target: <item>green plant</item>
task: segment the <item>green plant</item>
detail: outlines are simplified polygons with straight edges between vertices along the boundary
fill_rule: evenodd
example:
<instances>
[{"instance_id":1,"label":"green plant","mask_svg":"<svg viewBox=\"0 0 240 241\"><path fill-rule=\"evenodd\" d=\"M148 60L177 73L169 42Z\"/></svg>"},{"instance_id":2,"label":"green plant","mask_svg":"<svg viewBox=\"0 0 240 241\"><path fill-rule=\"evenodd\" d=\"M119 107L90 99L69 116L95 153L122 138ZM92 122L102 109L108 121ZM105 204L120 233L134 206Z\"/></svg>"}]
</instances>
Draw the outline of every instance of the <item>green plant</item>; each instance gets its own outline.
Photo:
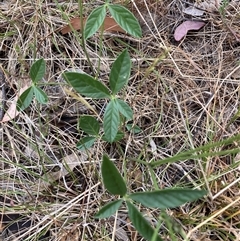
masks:
<instances>
[{"instance_id":1,"label":"green plant","mask_svg":"<svg viewBox=\"0 0 240 241\"><path fill-rule=\"evenodd\" d=\"M121 123L120 115L128 121L133 118L133 114L132 110L128 104L122 100L117 97L117 93L127 84L130 74L131 67L131 63L129 55L125 49L118 57L113 64L110 74L110 79L109 83L111 92L109 90L107 86L106 86L98 80L84 73L66 72L63 76L66 81L79 93L88 97L96 99L107 99L110 101L107 105L104 114L103 123L104 135L101 137L105 140L111 143L118 140L122 138L123 133L119 131L119 127ZM98 121L94 117L90 116L82 116L79 120L79 127L89 135L78 142L78 147L81 149L85 148L89 148L94 142L97 137L99 137L100 125Z\"/></svg>"},{"instance_id":2,"label":"green plant","mask_svg":"<svg viewBox=\"0 0 240 241\"><path fill-rule=\"evenodd\" d=\"M152 191L132 193L128 194L126 185L124 180L111 160L104 154L101 169L102 176L104 185L108 192L114 195L119 195L120 198L109 203L102 207L100 211L96 214L95 218L105 218L109 217L115 213L119 209L121 205L125 202L128 212L129 217L137 231L147 240L161 241L162 239L157 235L152 239L154 235L155 231L153 227L151 227L149 223L139 211L137 207L133 204L136 202L141 204L146 207L151 208L161 208L159 209L173 208L177 207L187 202L196 200L206 194L207 192L203 190L176 189L168 189Z\"/></svg>"},{"instance_id":3,"label":"green plant","mask_svg":"<svg viewBox=\"0 0 240 241\"><path fill-rule=\"evenodd\" d=\"M154 229L139 211L134 204L135 201L149 208L161 208L159 209L173 208L183 204L186 202L195 200L206 194L206 191L199 190L177 189L156 190L156 191L133 193L128 194L126 184L115 166L110 160L107 155L104 155L101 170L104 185L109 192L114 195L120 195L120 198L107 204L96 214L95 218L107 218L116 212L124 202L127 207L129 216L134 226L142 236L148 240L153 240L158 241L162 240L156 233ZM103 123L104 134L101 138L110 143L117 141L124 135L119 131L122 117L127 121L132 120L133 114L131 107L125 102L117 97L118 92L128 83L128 79L130 75L131 65L130 57L126 49L117 58L113 64L110 72L109 83L109 88L97 79L84 73L66 72L63 75L64 78L76 91L85 96L96 99L106 99L109 101L105 109ZM77 145L79 149L86 149L91 147L96 139L101 137L100 132L100 124L97 119L92 116L80 116L78 126L88 135L80 140ZM126 124L125 127L131 129L131 124ZM89 25L87 21L86 26ZM90 17L90 22L92 14Z\"/></svg>"},{"instance_id":4,"label":"green plant","mask_svg":"<svg viewBox=\"0 0 240 241\"><path fill-rule=\"evenodd\" d=\"M133 112L130 106L123 100L118 97L119 92L127 85L130 76L131 68L131 61L128 51L125 49L116 59L113 64L110 72L109 81L109 86L104 85L100 80L85 73L67 72L63 73L63 78L79 93L87 97L95 99L106 99L108 103L105 109L102 123L103 127L103 133L101 133L101 123L94 117L90 115L81 116L78 121L78 125L87 135L76 144L80 150L90 148L97 138L101 138L105 141L111 143L119 141L124 135L123 128L135 132L139 131L139 128L127 122L133 120ZM126 183L113 163L107 155L103 155L101 170L104 185L110 194L121 196L117 199L107 204L96 214L95 218L107 218L116 212L122 204L126 205L130 219L136 229L145 239L153 241L159 241L163 240L158 236L158 228L154 229L144 217L135 205L136 202L149 208L159 208L162 210L169 208L174 208L187 202L196 200L206 194L206 191L200 190L178 189L169 189L132 193L128 193ZM118 24L127 32L136 37L141 37L141 28L136 18L125 8L119 5L110 4L108 0L104 5L94 9L89 16L83 29L83 40L90 38L102 25L108 8L110 13ZM41 59L33 64L30 71L30 76L32 80L32 84L20 97L18 101L18 109L23 110L29 106L32 101L34 94L39 103L47 103L47 95L37 86L38 81L42 79L45 72L45 61ZM146 161L142 163L152 168Z\"/></svg>"},{"instance_id":5,"label":"green plant","mask_svg":"<svg viewBox=\"0 0 240 241\"><path fill-rule=\"evenodd\" d=\"M101 138L111 143L119 140L123 137L123 133L118 130L121 123L120 113L127 121L133 119L133 112L128 104L116 96L119 91L127 84L130 75L131 67L130 57L126 49L118 57L113 64L110 74L109 82L111 93L105 85L91 76L84 73L78 73L68 72L63 75L64 79L73 86L74 89L81 94L87 97L98 99L107 98L109 102L105 110L104 115L103 124L104 134ZM83 40L86 40L92 36L102 25L106 16L106 10L108 9L110 13L117 23L128 33L136 37L141 37L141 28L137 20L131 12L121 5L110 4L108 0L105 4L93 10L89 16L83 29ZM77 145L79 149L86 149L92 146L94 142L99 137L100 126L99 122L92 116L84 116L79 119L79 127L89 135L80 140ZM125 127L129 130L137 131L138 128L129 124Z\"/></svg>"},{"instance_id":6,"label":"green plant","mask_svg":"<svg viewBox=\"0 0 240 241\"><path fill-rule=\"evenodd\" d=\"M38 60L31 66L30 71L30 77L32 81L32 83L30 87L29 87L22 93L17 102L17 110L23 110L27 108L31 103L34 96L35 96L38 102L42 104L46 104L48 100L48 98L46 94L42 89L38 87L39 82L44 76L46 68L46 64L44 58L43 60L42 58Z\"/></svg>"},{"instance_id":7,"label":"green plant","mask_svg":"<svg viewBox=\"0 0 240 241\"><path fill-rule=\"evenodd\" d=\"M108 9L110 13L115 20L121 27L123 29L128 33L134 36L135 37L141 37L142 33L142 31L140 26L137 20L134 16L129 10L122 6L121 5L111 4L110 4L108 0L105 4L93 10L87 19L87 21L83 31L83 35L84 39L87 39L91 37L101 26L102 25L106 15L106 10Z\"/></svg>"}]
</instances>

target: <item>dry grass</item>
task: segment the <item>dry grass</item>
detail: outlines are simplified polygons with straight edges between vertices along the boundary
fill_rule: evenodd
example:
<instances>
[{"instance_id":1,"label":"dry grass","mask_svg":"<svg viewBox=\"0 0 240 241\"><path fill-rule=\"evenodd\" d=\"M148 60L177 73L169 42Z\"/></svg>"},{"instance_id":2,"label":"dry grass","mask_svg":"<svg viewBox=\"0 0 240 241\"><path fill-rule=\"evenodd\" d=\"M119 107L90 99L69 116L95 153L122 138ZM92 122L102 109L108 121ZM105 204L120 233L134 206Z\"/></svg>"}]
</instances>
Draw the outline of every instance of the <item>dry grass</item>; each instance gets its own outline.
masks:
<instances>
[{"instance_id":1,"label":"dry grass","mask_svg":"<svg viewBox=\"0 0 240 241\"><path fill-rule=\"evenodd\" d=\"M121 209L116 217L99 221L92 218L98 208L112 199L103 189L99 169L102 153L108 153L122 171L127 167L127 179L130 191L154 189L151 176L147 167L130 160L135 159L150 161L159 160L207 143L221 140L239 134L239 118L234 118L239 108L240 15L240 3L234 0L226 9L226 17L223 19L217 10L202 17L208 24L198 32L192 32L181 42L176 42L173 37L174 30L187 16L182 13L183 1L174 0L158 1L134 1L137 3L127 5L139 19L144 31L143 39L137 40L125 35L105 33L101 50L99 46L99 35L94 36L87 44L87 50L96 71L100 60L100 78L107 83L110 67L118 53L127 46L130 51L133 62L132 74L128 86L123 95L134 110L134 122L143 129L141 133L134 135L128 133L119 145L111 145L99 140L87 155L77 150L75 145L83 133L79 133L76 125L78 116L84 113L92 113L66 93L65 84L61 78L61 73L69 68L80 69L92 74L81 45L79 32L62 35L56 30L66 24L70 18L78 16L78 4L74 1L33 1L13 1L0 2L0 58L7 80L7 106L23 86L30 83L28 72L35 58L43 57L47 64L47 71L44 81L44 87L49 97L49 102L45 107L34 103L25 112L20 114L11 121L1 124L1 139L0 166L2 218L7 218L2 224L2 231L11 219L26 227L22 234L10 227L13 233L5 233L5 240L18 240L25 235L30 236L29 240L38 240L44 232L47 236L46 240L141 240L127 219L126 210ZM167 212L171 219L160 230L164 240L182 240L185 233L191 241L223 240L240 241L240 217L239 156L227 155L219 157L204 158L200 160L189 160L161 166L153 170L160 188L176 186L183 187L201 187L209 189L209 197ZM156 224L159 218L159 210L141 209L152 223ZM86 15L96 6L105 1L85 1L84 10ZM87 100L99 114L104 107L104 102ZM65 161L74 167L72 171L64 172ZM60 175L51 183L51 175ZM22 214L28 222L20 219ZM141 19L140 12L146 21Z\"/></svg>"}]
</instances>

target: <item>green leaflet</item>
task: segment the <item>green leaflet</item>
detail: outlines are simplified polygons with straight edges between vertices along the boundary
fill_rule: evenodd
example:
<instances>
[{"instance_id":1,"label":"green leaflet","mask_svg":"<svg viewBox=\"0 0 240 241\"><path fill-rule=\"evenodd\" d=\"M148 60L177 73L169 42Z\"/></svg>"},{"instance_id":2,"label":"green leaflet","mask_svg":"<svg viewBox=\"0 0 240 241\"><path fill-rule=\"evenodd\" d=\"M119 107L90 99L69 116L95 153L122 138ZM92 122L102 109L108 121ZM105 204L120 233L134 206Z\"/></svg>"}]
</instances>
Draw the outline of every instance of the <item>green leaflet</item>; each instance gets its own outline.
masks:
<instances>
[{"instance_id":1,"label":"green leaflet","mask_svg":"<svg viewBox=\"0 0 240 241\"><path fill-rule=\"evenodd\" d=\"M127 190L126 184L125 183L121 175L117 169L112 161L105 155L104 154L101 168L103 181L105 187L111 194L115 195L119 195L123 196L126 194Z\"/></svg>"},{"instance_id":2,"label":"green leaflet","mask_svg":"<svg viewBox=\"0 0 240 241\"><path fill-rule=\"evenodd\" d=\"M34 90L35 89L31 86L22 93L17 102L17 109L18 111L26 109L31 103L31 102L33 98Z\"/></svg>"},{"instance_id":3,"label":"green leaflet","mask_svg":"<svg viewBox=\"0 0 240 241\"><path fill-rule=\"evenodd\" d=\"M135 201L138 202L147 207L154 208L166 209L167 208L174 208L182 205L187 202L190 202L202 197L207 194L207 192L203 190L178 189L163 189L165 190L160 190L148 192L141 192L130 194L129 197L130 198Z\"/></svg>"},{"instance_id":4,"label":"green leaflet","mask_svg":"<svg viewBox=\"0 0 240 241\"><path fill-rule=\"evenodd\" d=\"M32 79L33 83L35 83L42 79L44 76L46 68L46 64L44 59L40 58L42 59L37 60L31 67L30 72L31 81Z\"/></svg>"},{"instance_id":5,"label":"green leaflet","mask_svg":"<svg viewBox=\"0 0 240 241\"><path fill-rule=\"evenodd\" d=\"M147 221L133 204L128 201L126 201L128 210L128 214L131 221L136 229L146 240L151 241L154 234L154 230L150 225L148 221ZM162 241L162 240L158 235L155 240L156 241Z\"/></svg>"},{"instance_id":6,"label":"green leaflet","mask_svg":"<svg viewBox=\"0 0 240 241\"><path fill-rule=\"evenodd\" d=\"M34 94L38 102L42 104L46 104L48 100L48 98L45 92L40 88L36 86L31 87L33 88Z\"/></svg>"},{"instance_id":7,"label":"green leaflet","mask_svg":"<svg viewBox=\"0 0 240 241\"><path fill-rule=\"evenodd\" d=\"M81 116L79 119L79 120L78 124L81 129L88 134L91 135L97 136L99 133L100 127L99 123L94 117L85 115L86 116Z\"/></svg>"},{"instance_id":8,"label":"green leaflet","mask_svg":"<svg viewBox=\"0 0 240 241\"><path fill-rule=\"evenodd\" d=\"M111 96L109 92L107 87L99 81L88 75L84 73L69 72L65 72L63 75L63 77L75 90L81 94L91 98L99 99L106 98L111 98Z\"/></svg>"},{"instance_id":9,"label":"green leaflet","mask_svg":"<svg viewBox=\"0 0 240 241\"><path fill-rule=\"evenodd\" d=\"M112 90L112 94L114 95L122 89L124 85L126 85L128 81L130 75L131 67L131 62L129 54L127 50L124 50L118 57L113 64L110 74L110 89Z\"/></svg>"},{"instance_id":10,"label":"green leaflet","mask_svg":"<svg viewBox=\"0 0 240 241\"><path fill-rule=\"evenodd\" d=\"M86 150L90 148L94 143L96 139L96 137L89 136L85 136L87 137L84 137L81 139L80 140L77 144L77 148L80 150Z\"/></svg>"},{"instance_id":11,"label":"green leaflet","mask_svg":"<svg viewBox=\"0 0 240 241\"><path fill-rule=\"evenodd\" d=\"M141 132L142 131L140 127L136 125L132 124L126 124L126 129L134 134L137 134Z\"/></svg>"},{"instance_id":12,"label":"green leaflet","mask_svg":"<svg viewBox=\"0 0 240 241\"><path fill-rule=\"evenodd\" d=\"M119 141L124 137L124 133L119 131L118 131L114 140L112 141L115 142ZM104 134L102 137L102 141L103 140L107 142L108 141L106 137L105 136Z\"/></svg>"},{"instance_id":13,"label":"green leaflet","mask_svg":"<svg viewBox=\"0 0 240 241\"><path fill-rule=\"evenodd\" d=\"M104 131L105 135L104 136L107 141L111 143L114 141L118 132L118 128L120 123L120 119L118 107L117 103L115 99L114 99L110 101L107 106L104 115L103 123Z\"/></svg>"},{"instance_id":14,"label":"green leaflet","mask_svg":"<svg viewBox=\"0 0 240 241\"><path fill-rule=\"evenodd\" d=\"M102 218L107 218L114 214L120 207L122 204L123 200L121 199L117 200L111 202L107 204L103 207L100 210L95 216L95 218L104 219Z\"/></svg>"},{"instance_id":15,"label":"green leaflet","mask_svg":"<svg viewBox=\"0 0 240 241\"><path fill-rule=\"evenodd\" d=\"M95 33L96 33L99 28L100 28L104 21L106 14L106 9L105 5L98 7L92 11L87 19L86 24L84 28L84 33L83 35L85 39L89 38L90 37Z\"/></svg>"},{"instance_id":16,"label":"green leaflet","mask_svg":"<svg viewBox=\"0 0 240 241\"><path fill-rule=\"evenodd\" d=\"M132 120L133 118L133 112L131 108L127 103L120 99L116 99L116 101L118 108L119 112L125 117L126 117L127 122L128 120Z\"/></svg>"},{"instance_id":17,"label":"green leaflet","mask_svg":"<svg viewBox=\"0 0 240 241\"><path fill-rule=\"evenodd\" d=\"M129 10L124 7L120 5L113 4L109 4L108 7L111 14L115 20L121 27L123 29L130 34L135 37L140 38L142 35L142 31L137 19L135 17Z\"/></svg>"}]
</instances>

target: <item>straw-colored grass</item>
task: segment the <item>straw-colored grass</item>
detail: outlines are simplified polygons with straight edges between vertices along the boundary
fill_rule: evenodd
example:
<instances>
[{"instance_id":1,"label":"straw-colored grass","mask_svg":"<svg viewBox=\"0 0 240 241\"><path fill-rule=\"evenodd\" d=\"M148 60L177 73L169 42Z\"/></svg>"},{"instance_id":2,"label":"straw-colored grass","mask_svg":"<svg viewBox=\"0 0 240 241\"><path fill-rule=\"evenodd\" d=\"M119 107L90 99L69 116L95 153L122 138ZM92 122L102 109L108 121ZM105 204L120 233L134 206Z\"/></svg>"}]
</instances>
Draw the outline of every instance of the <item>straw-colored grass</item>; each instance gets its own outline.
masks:
<instances>
[{"instance_id":1,"label":"straw-colored grass","mask_svg":"<svg viewBox=\"0 0 240 241\"><path fill-rule=\"evenodd\" d=\"M175 42L173 35L175 28L186 18L192 19L181 11L186 2L177 0L155 1L115 1L129 8L139 20L143 29L143 38L137 39L124 34L104 33L102 45L98 33L87 42L86 48L94 70L102 81L108 83L109 70L115 58L124 48L128 47L133 63L131 76L128 86L121 94L134 110L134 122L143 130L138 134L127 133L119 145L111 145L99 140L87 154L77 150L76 143L84 134L77 129L77 120L80 115L94 113L71 95L72 89L65 84L60 74L69 69L82 70L91 75L92 71L81 43L81 33L77 31L62 35L58 30L79 14L77 1L0 1L0 64L6 78L7 109L22 88L30 83L29 70L35 59L44 58L47 64L46 76L43 80L43 89L48 93L49 101L47 105L40 105L35 102L27 109L8 122L2 123L0 129L0 193L2 219L1 226L3 240L39 240L44 233L47 240L65 241L70 240L141 240L127 217L126 210L121 209L117 215L105 220L97 220L92 217L101 206L114 198L106 193L101 182L100 166L103 153L108 153L123 174L127 169L126 180L131 191L144 190L153 190L153 181L148 168L132 160L156 161L208 143L213 143L237 135L239 131L239 84L240 28L239 19L240 5L238 1L233 1L225 7L225 16L221 16L218 9L201 17L206 23L205 27L198 31L190 32L182 42ZM166 220L159 230L164 240L190 240L194 241L221 240L238 241L240 236L239 155L229 154L218 157L210 157L161 165L153 170L159 188L174 187L201 187L210 191L208 196L196 202L162 213L157 210L142 208L140 209L154 226L161 219ZM106 102L86 99L95 111L101 116ZM84 1L84 14L87 16L93 8L105 1ZM239 143L235 142L230 145L217 148L211 151L220 151L238 147ZM22 232L9 224L15 223L26 226Z\"/></svg>"}]
</instances>

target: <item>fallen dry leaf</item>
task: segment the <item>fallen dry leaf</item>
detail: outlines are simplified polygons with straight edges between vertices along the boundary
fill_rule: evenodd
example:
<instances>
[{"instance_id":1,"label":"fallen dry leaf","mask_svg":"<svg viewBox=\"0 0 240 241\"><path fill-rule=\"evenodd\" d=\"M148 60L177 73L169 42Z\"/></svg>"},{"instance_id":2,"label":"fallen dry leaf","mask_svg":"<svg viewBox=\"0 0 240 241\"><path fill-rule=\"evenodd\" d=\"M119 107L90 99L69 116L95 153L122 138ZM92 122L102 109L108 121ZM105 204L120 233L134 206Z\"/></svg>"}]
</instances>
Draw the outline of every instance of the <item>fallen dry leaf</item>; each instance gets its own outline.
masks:
<instances>
[{"instance_id":1,"label":"fallen dry leaf","mask_svg":"<svg viewBox=\"0 0 240 241\"><path fill-rule=\"evenodd\" d=\"M81 152L81 154L77 155L74 153L64 157L63 160L64 168L63 166L62 170L55 172L50 172L43 175L43 179L39 180L38 184L34 186L34 189L40 190L41 191L49 187L53 182L58 180L65 176L71 171L78 165L84 163L88 158L88 154L85 152ZM87 151L90 153L91 151L91 149Z\"/></svg>"},{"instance_id":2,"label":"fallen dry leaf","mask_svg":"<svg viewBox=\"0 0 240 241\"><path fill-rule=\"evenodd\" d=\"M188 7L184 9L183 8L183 13L193 16L202 16L205 12L205 11L200 9L193 6L189 6L191 7Z\"/></svg>"},{"instance_id":3,"label":"fallen dry leaf","mask_svg":"<svg viewBox=\"0 0 240 241\"><path fill-rule=\"evenodd\" d=\"M218 10L221 4L221 0L210 0L206 1L201 1L197 2L195 6L201 9L206 11L211 12Z\"/></svg>"},{"instance_id":4,"label":"fallen dry leaf","mask_svg":"<svg viewBox=\"0 0 240 241\"><path fill-rule=\"evenodd\" d=\"M221 0L208 0L206 1L196 1L193 6L190 6L184 9L183 10L184 13L193 16L202 16L206 11L208 12L212 12L217 10L218 9L219 9L221 2Z\"/></svg>"},{"instance_id":5,"label":"fallen dry leaf","mask_svg":"<svg viewBox=\"0 0 240 241\"><path fill-rule=\"evenodd\" d=\"M174 37L176 41L180 41L187 33L190 30L198 30L203 27L206 23L201 21L184 21L183 23L178 26L175 30L174 35Z\"/></svg>"},{"instance_id":6,"label":"fallen dry leaf","mask_svg":"<svg viewBox=\"0 0 240 241\"><path fill-rule=\"evenodd\" d=\"M7 122L15 118L19 113L17 110L16 104L17 106L17 101L19 97L19 96L30 86L26 85L19 90L19 95L16 95L9 108L6 112L1 122L0 123Z\"/></svg>"},{"instance_id":7,"label":"fallen dry leaf","mask_svg":"<svg viewBox=\"0 0 240 241\"><path fill-rule=\"evenodd\" d=\"M113 18L109 17L105 17L104 24L103 22L103 27L104 31L111 32L120 32L125 33L125 29L124 31L116 22ZM77 30L81 30L81 26L80 19L81 18L77 17L72 19L71 20L70 22L73 28L73 29ZM70 26L71 25L66 25L61 29L61 33L64 34L71 32L72 30ZM85 25L86 19L84 17L83 22Z\"/></svg>"}]
</instances>

